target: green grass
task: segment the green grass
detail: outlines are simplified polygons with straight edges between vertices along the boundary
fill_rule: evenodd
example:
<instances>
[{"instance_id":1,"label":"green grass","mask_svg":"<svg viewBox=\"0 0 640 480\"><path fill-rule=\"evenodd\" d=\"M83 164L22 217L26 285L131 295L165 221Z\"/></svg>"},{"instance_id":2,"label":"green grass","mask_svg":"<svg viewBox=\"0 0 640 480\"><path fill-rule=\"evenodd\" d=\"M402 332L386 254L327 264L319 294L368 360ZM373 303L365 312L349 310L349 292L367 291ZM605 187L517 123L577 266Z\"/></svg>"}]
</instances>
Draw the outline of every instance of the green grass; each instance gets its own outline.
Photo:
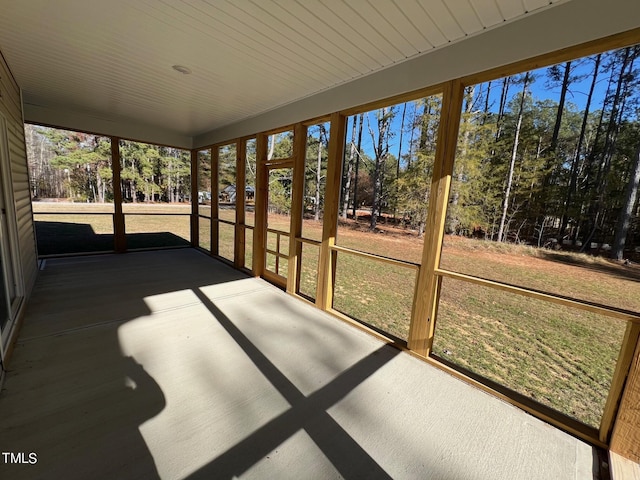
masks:
<instances>
[{"instance_id":1,"label":"green grass","mask_svg":"<svg viewBox=\"0 0 640 480\"><path fill-rule=\"evenodd\" d=\"M302 253L300 279L300 293L310 299L315 300L316 296L318 270L319 250L319 246L308 244L303 244L302 249Z\"/></svg>"},{"instance_id":2,"label":"green grass","mask_svg":"<svg viewBox=\"0 0 640 480\"><path fill-rule=\"evenodd\" d=\"M114 247L113 205L88 204L68 205L34 203L34 217L39 255L50 255L112 251ZM181 206L153 207L125 208L125 226L128 249L190 245L190 224L189 217L183 214L190 212L190 207ZM162 213L171 215L147 215L143 213ZM72 209L74 213L66 212L65 209Z\"/></svg>"},{"instance_id":3,"label":"green grass","mask_svg":"<svg viewBox=\"0 0 640 480\"><path fill-rule=\"evenodd\" d=\"M201 217L199 219L199 246L207 251L211 251L211 223L210 219L206 219Z\"/></svg>"},{"instance_id":4,"label":"green grass","mask_svg":"<svg viewBox=\"0 0 640 480\"><path fill-rule=\"evenodd\" d=\"M625 328L625 323L592 313L504 292L453 279L443 279L433 352L448 360L594 427L599 425Z\"/></svg>"},{"instance_id":5,"label":"green grass","mask_svg":"<svg viewBox=\"0 0 640 480\"><path fill-rule=\"evenodd\" d=\"M603 316L453 279L445 278L443 283L436 325L434 353L452 362L594 427L598 427L621 344L626 323ZM628 267L589 256L474 240L447 237L443 249L441 267L449 270L640 312L640 276L636 266ZM407 339L416 275L414 270L338 251L334 295L335 309L403 339ZM339 230L337 245L418 263L422 256L422 239L410 234L375 233L343 224ZM189 239L189 217L128 215L127 230L138 232L168 232L182 239ZM84 216L36 214L36 220L53 218L60 224L86 224L98 235L113 235L112 216L94 215L98 211L109 211L110 206L72 205L82 210ZM319 246L303 244L300 292L313 300L316 293ZM233 227L220 222L220 254L233 260ZM321 224L310 220L304 222L303 232L306 238L321 238ZM269 214L269 228L288 231L289 217ZM245 266L252 268L252 229L246 229ZM209 223L203 219L200 226L201 246L209 248ZM166 213L189 212L189 206L165 206ZM235 220L235 210L220 209L220 219ZM277 250L277 235L269 234L267 240L270 249ZM280 252L288 251L288 237L280 236ZM281 258L278 273L287 276L287 260ZM160 207L127 205L130 212ZM268 267L275 270L275 257L268 254ZM247 212L247 224L253 220L253 213ZM53 205L61 212L70 207Z\"/></svg>"},{"instance_id":6,"label":"green grass","mask_svg":"<svg viewBox=\"0 0 640 480\"><path fill-rule=\"evenodd\" d=\"M234 240L235 232L234 234L235 227L226 223L219 222L218 229L219 227L219 237L221 240L218 245L219 250L218 254L222 257L232 262L234 261Z\"/></svg>"},{"instance_id":7,"label":"green grass","mask_svg":"<svg viewBox=\"0 0 640 480\"><path fill-rule=\"evenodd\" d=\"M637 265L624 266L605 258L570 252L541 249L521 245L503 244L489 241L466 239L458 237L446 237L441 260L441 268L510 284L598 303L632 311L640 311L640 295L631 294L639 291L640 269Z\"/></svg>"},{"instance_id":8,"label":"green grass","mask_svg":"<svg viewBox=\"0 0 640 480\"><path fill-rule=\"evenodd\" d=\"M365 322L406 341L408 336L416 274L415 270L379 262L374 262L366 258L343 252L338 252L334 293L334 309Z\"/></svg>"}]
</instances>

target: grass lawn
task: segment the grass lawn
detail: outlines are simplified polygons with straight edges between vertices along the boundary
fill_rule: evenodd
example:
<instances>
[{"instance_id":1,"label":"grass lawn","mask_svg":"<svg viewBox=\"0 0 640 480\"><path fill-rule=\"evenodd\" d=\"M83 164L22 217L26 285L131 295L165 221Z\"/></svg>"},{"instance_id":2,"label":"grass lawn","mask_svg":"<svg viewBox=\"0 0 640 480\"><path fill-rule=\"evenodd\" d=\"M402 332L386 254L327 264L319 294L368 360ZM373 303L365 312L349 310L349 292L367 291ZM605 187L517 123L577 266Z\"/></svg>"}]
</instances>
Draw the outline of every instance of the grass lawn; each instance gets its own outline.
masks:
<instances>
[{"instance_id":1,"label":"grass lawn","mask_svg":"<svg viewBox=\"0 0 640 480\"><path fill-rule=\"evenodd\" d=\"M618 320L457 280L444 278L436 325L434 353L451 362L499 383L592 426L599 424L626 324ZM640 269L584 255L446 236L440 266L448 270L640 312ZM338 251L333 308L403 339L407 339L416 274L414 269L379 262ZM39 234L43 232L70 241L76 234L75 248L85 248L89 238L113 241L112 215L96 215L101 212L112 212L113 206L45 204L34 203L35 220L40 223ZM416 263L421 261L423 241L411 232L386 228L374 233L367 230L366 225L350 222L339 225L337 245ZM190 205L129 205L125 205L128 241L150 234L165 235L186 243L189 238L189 218L174 214L190 212ZM300 293L315 299L319 246L303 244ZM220 255L233 260L233 226L220 222ZM321 223L305 219L303 230L304 238L321 239ZM269 228L288 231L289 217L269 214ZM251 269L253 229L246 228L245 265ZM200 219L201 246L209 248L210 220ZM235 221L235 210L219 209L220 219ZM267 242L270 249L278 249L277 234L268 233ZM279 273L286 277L287 259L279 259ZM280 252L288 251L288 238L280 235ZM165 216L134 215L148 212L173 213ZM275 256L267 255L270 270L275 269ZM253 212L247 212L247 224L253 224ZM44 215L43 211L65 213L61 215ZM83 215L68 214L70 208ZM149 236L146 241L160 241Z\"/></svg>"},{"instance_id":2,"label":"grass lawn","mask_svg":"<svg viewBox=\"0 0 640 480\"><path fill-rule=\"evenodd\" d=\"M49 255L86 252L109 251L113 250L113 215L114 208L112 204L89 204L46 202L34 202L33 207L39 255ZM187 204L168 205L164 204L127 204L123 206L128 249L157 247L185 246L190 244L190 223L188 215L191 211L191 206Z\"/></svg>"}]
</instances>

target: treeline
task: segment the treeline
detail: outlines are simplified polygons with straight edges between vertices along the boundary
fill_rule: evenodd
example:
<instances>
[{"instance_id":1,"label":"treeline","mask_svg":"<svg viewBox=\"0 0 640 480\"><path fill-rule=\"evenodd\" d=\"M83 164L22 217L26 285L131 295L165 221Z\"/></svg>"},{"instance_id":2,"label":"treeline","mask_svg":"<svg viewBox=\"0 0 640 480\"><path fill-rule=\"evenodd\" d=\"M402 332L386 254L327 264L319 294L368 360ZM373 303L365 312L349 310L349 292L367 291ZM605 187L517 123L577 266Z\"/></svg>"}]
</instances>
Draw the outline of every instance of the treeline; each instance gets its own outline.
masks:
<instances>
[{"instance_id":1,"label":"treeline","mask_svg":"<svg viewBox=\"0 0 640 480\"><path fill-rule=\"evenodd\" d=\"M633 46L465 88L446 225L448 234L481 237L500 242L521 242L541 247L606 250L617 259L636 248L640 237L638 215L638 184L640 180L640 107L638 59L640 47ZM374 230L381 220L407 226L422 236L428 212L442 99L437 95L348 117L340 203L340 216L356 218L359 210L368 210L369 227ZM113 199L109 138L26 125L33 198L67 198L74 201L107 202ZM190 200L189 153L183 150L125 141L121 143L122 191L126 202L177 202ZM308 127L304 199L306 216L319 219L323 213L328 144L331 127L328 123ZM269 171L269 210L284 213L290 210L292 175L290 168ZM235 184L235 146L226 146L219 150L219 191ZM268 159L289 158L292 154L292 131L269 137ZM255 141L247 149L247 185L255 184ZM211 190L210 180L199 178L200 188Z\"/></svg>"},{"instance_id":2,"label":"treeline","mask_svg":"<svg viewBox=\"0 0 640 480\"><path fill-rule=\"evenodd\" d=\"M122 189L124 201L133 202L191 202L190 170L190 155L189 151L174 148L128 141L121 141L120 148Z\"/></svg>"},{"instance_id":3,"label":"treeline","mask_svg":"<svg viewBox=\"0 0 640 480\"><path fill-rule=\"evenodd\" d=\"M594 247L610 251L613 257L622 258L624 249L636 247L638 239L638 185L640 178L640 106L638 61L640 47L634 46L465 88L463 108L446 225L447 233L558 248L572 248L586 251ZM439 97L431 97L350 117L344 161L342 215L355 215L357 207L371 210L370 228L374 229L381 218L394 218L422 232L427 211L441 101Z\"/></svg>"},{"instance_id":4,"label":"treeline","mask_svg":"<svg viewBox=\"0 0 640 480\"><path fill-rule=\"evenodd\" d=\"M106 137L27 124L25 128L28 154L31 194L34 199L65 199L69 201L104 203L113 201L113 188L110 138ZM120 141L121 170L121 189L124 202L177 202L190 201L190 157L188 151L173 148L128 141Z\"/></svg>"}]
</instances>

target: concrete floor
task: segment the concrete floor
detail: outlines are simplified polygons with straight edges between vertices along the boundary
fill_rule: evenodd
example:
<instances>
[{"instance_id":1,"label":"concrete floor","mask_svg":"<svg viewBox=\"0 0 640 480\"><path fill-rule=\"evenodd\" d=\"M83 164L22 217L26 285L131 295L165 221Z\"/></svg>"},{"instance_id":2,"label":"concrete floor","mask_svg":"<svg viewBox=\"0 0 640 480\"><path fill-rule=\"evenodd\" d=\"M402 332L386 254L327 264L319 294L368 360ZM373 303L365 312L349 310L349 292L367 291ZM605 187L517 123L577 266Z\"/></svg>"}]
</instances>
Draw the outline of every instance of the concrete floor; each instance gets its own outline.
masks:
<instances>
[{"instance_id":1,"label":"concrete floor","mask_svg":"<svg viewBox=\"0 0 640 480\"><path fill-rule=\"evenodd\" d=\"M48 260L40 275L0 398L0 449L38 462L8 465L0 459L0 479L151 479L213 478L294 479L501 479L580 480L597 478L597 454L589 445L441 371L295 299L259 279L252 279L192 249Z\"/></svg>"}]
</instances>

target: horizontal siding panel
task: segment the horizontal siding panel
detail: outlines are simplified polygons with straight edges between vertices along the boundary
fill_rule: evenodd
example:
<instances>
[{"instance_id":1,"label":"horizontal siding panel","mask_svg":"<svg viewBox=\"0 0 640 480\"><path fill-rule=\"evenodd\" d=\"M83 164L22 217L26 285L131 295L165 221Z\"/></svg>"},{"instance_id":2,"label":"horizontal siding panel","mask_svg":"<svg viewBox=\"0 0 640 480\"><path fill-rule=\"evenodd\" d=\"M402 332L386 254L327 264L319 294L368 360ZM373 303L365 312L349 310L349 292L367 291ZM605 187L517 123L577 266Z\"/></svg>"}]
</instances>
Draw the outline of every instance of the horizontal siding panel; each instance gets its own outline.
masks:
<instances>
[{"instance_id":1,"label":"horizontal siding panel","mask_svg":"<svg viewBox=\"0 0 640 480\"><path fill-rule=\"evenodd\" d=\"M22 195L20 199L15 198L15 202L17 213L20 215L25 213L30 214L31 212L31 201L29 197L24 195Z\"/></svg>"},{"instance_id":2,"label":"horizontal siding panel","mask_svg":"<svg viewBox=\"0 0 640 480\"><path fill-rule=\"evenodd\" d=\"M25 222L19 225L18 234L19 239L21 256L23 260L23 266L26 266L25 261L29 251L29 247L35 250L34 235L33 231L31 227L31 221ZM23 247L27 247L26 249Z\"/></svg>"},{"instance_id":3,"label":"horizontal siding panel","mask_svg":"<svg viewBox=\"0 0 640 480\"><path fill-rule=\"evenodd\" d=\"M6 109L0 102L0 112L6 117L8 122L14 125L18 124L18 123L22 124L22 113L13 111ZM8 129L11 134L13 129L14 131L16 128L15 126L7 125L7 131Z\"/></svg>"},{"instance_id":4,"label":"horizontal siding panel","mask_svg":"<svg viewBox=\"0 0 640 480\"><path fill-rule=\"evenodd\" d=\"M16 127L11 130L9 138L10 144L15 146L24 150L25 147L24 142L24 129Z\"/></svg>"},{"instance_id":5,"label":"horizontal siding panel","mask_svg":"<svg viewBox=\"0 0 640 480\"><path fill-rule=\"evenodd\" d=\"M19 116L21 112L20 107L20 95L19 91L14 91L7 88L5 83L3 81L2 89L2 99L6 106L9 111L13 114Z\"/></svg>"},{"instance_id":6,"label":"horizontal siding panel","mask_svg":"<svg viewBox=\"0 0 640 480\"><path fill-rule=\"evenodd\" d=\"M22 119L21 112L17 107L15 108L8 104L8 102L0 102L0 110L7 118L8 122L22 123ZM7 127L10 132L14 131L17 127L15 125L8 125Z\"/></svg>"},{"instance_id":7,"label":"horizontal siding panel","mask_svg":"<svg viewBox=\"0 0 640 480\"><path fill-rule=\"evenodd\" d=\"M20 219L21 220L18 224L18 237L21 238L26 237L30 237L32 234L32 232L30 224L31 223L30 219L26 216L25 216Z\"/></svg>"},{"instance_id":8,"label":"horizontal siding panel","mask_svg":"<svg viewBox=\"0 0 640 480\"><path fill-rule=\"evenodd\" d=\"M29 198L24 198L24 197L19 200L20 201L15 203L16 213L19 214L19 221L23 221L28 223L32 221L31 217L32 215L32 210L30 200ZM22 217L27 217L25 218Z\"/></svg>"},{"instance_id":9,"label":"horizontal siding panel","mask_svg":"<svg viewBox=\"0 0 640 480\"><path fill-rule=\"evenodd\" d=\"M28 176L26 172L12 171L12 179L14 187L14 196L18 195L23 191L28 193L30 189Z\"/></svg>"},{"instance_id":10,"label":"horizontal siding panel","mask_svg":"<svg viewBox=\"0 0 640 480\"><path fill-rule=\"evenodd\" d=\"M14 186L14 198L20 198L24 196L28 196L30 191L30 185L28 180L28 176L19 174L16 175L17 178L12 178Z\"/></svg>"},{"instance_id":11,"label":"horizontal siding panel","mask_svg":"<svg viewBox=\"0 0 640 480\"><path fill-rule=\"evenodd\" d=\"M17 236L17 244L11 247L18 250L20 260L20 272L19 277L23 280L26 295L31 291L37 275L37 254L35 242L30 199L30 188L28 178L27 158L24 140L24 129L20 91L2 57L0 55L0 71L2 95L0 102L0 112L4 115L7 125L7 138L9 150L9 166L11 173L13 200L13 205L16 217L16 225L12 226Z\"/></svg>"},{"instance_id":12,"label":"horizontal siding panel","mask_svg":"<svg viewBox=\"0 0 640 480\"><path fill-rule=\"evenodd\" d=\"M16 168L14 164L12 171L12 178L14 185L14 191L18 189L23 189L28 190L30 189L29 184L29 179L28 172L25 170Z\"/></svg>"},{"instance_id":13,"label":"horizontal siding panel","mask_svg":"<svg viewBox=\"0 0 640 480\"><path fill-rule=\"evenodd\" d=\"M24 265L33 265L35 268L25 269L23 280L24 279L25 294L29 295L32 289L36 279L38 271L37 266L37 256L35 246L35 239L32 237L21 239L20 246L21 252L26 252L23 256Z\"/></svg>"},{"instance_id":14,"label":"horizontal siding panel","mask_svg":"<svg viewBox=\"0 0 640 480\"><path fill-rule=\"evenodd\" d=\"M14 191L14 204L19 201L23 201L24 199L28 199L29 195L28 184L27 182L20 182L20 191L16 188Z\"/></svg>"},{"instance_id":15,"label":"horizontal siding panel","mask_svg":"<svg viewBox=\"0 0 640 480\"><path fill-rule=\"evenodd\" d=\"M3 89L3 95L0 101L0 105L4 108L3 109L7 114L11 115L12 119L16 120L21 118L21 114L20 105L16 103L9 98L8 98L6 90Z\"/></svg>"},{"instance_id":16,"label":"horizontal siding panel","mask_svg":"<svg viewBox=\"0 0 640 480\"><path fill-rule=\"evenodd\" d=\"M11 85L13 90L17 92L19 91L19 87L11 71L6 63L1 51L0 52L0 75Z\"/></svg>"},{"instance_id":17,"label":"horizontal siding panel","mask_svg":"<svg viewBox=\"0 0 640 480\"><path fill-rule=\"evenodd\" d=\"M27 157L24 145L22 142L22 138L16 138L15 135L10 135L9 140L10 152L15 155L23 158L23 159Z\"/></svg>"},{"instance_id":18,"label":"horizontal siding panel","mask_svg":"<svg viewBox=\"0 0 640 480\"><path fill-rule=\"evenodd\" d=\"M28 170L27 166L23 163L18 163L25 160L26 155L20 152L10 151L10 157L12 160L12 173L15 175L23 175L26 179L28 175Z\"/></svg>"},{"instance_id":19,"label":"horizontal siding panel","mask_svg":"<svg viewBox=\"0 0 640 480\"><path fill-rule=\"evenodd\" d=\"M20 162L24 162L27 157L23 151L10 150L10 157L12 161L11 168L12 166L12 173L15 175L23 175L26 177L28 174L28 169L25 163Z\"/></svg>"},{"instance_id":20,"label":"horizontal siding panel","mask_svg":"<svg viewBox=\"0 0 640 480\"><path fill-rule=\"evenodd\" d=\"M10 82L6 80L8 80L5 74L1 74L0 81L0 92L2 95L2 102L6 104L10 108L15 109L19 107L20 98L19 89L15 89L14 85Z\"/></svg>"},{"instance_id":21,"label":"horizontal siding panel","mask_svg":"<svg viewBox=\"0 0 640 480\"><path fill-rule=\"evenodd\" d=\"M25 294L28 298L30 295L37 279L38 270L36 268L32 270L25 274L24 279ZM34 253L24 259L28 264L32 264L37 265L37 260ZM24 246L24 250L31 251L27 246Z\"/></svg>"},{"instance_id":22,"label":"horizontal siding panel","mask_svg":"<svg viewBox=\"0 0 640 480\"><path fill-rule=\"evenodd\" d=\"M2 96L3 101L9 102L15 107L19 107L20 103L20 90L17 86L13 81L9 74L6 70L1 72L0 73L0 85Z\"/></svg>"}]
</instances>

